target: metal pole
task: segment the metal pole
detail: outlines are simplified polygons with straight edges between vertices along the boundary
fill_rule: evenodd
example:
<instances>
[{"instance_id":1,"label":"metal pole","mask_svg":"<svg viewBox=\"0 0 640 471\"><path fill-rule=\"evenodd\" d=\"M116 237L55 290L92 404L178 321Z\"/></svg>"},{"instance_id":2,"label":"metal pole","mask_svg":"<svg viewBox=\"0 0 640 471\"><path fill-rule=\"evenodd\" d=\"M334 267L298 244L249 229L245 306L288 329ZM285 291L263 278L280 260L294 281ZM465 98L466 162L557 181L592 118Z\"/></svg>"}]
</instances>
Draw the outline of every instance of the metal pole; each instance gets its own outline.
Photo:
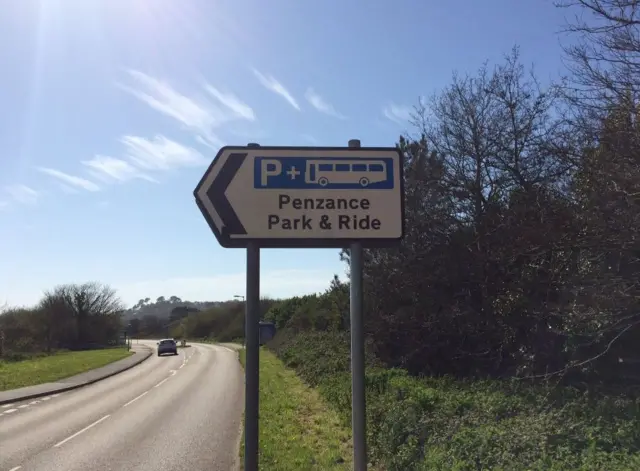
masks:
<instances>
[{"instance_id":1,"label":"metal pole","mask_svg":"<svg viewBox=\"0 0 640 471\"><path fill-rule=\"evenodd\" d=\"M355 242L350 245L350 312L351 354L352 392L352 422L353 444L353 471L367 471L366 430L365 367L364 331L363 308L363 248L361 242ZM359 148L361 144L359 140L353 138L347 145L352 148Z\"/></svg>"},{"instance_id":2,"label":"metal pole","mask_svg":"<svg viewBox=\"0 0 640 471\"><path fill-rule=\"evenodd\" d=\"M245 442L244 471L258 471L259 451L259 325L260 303L260 249L257 243L251 242L247 247L245 319L246 352L245 373ZM250 144L248 146L258 146Z\"/></svg>"}]
</instances>

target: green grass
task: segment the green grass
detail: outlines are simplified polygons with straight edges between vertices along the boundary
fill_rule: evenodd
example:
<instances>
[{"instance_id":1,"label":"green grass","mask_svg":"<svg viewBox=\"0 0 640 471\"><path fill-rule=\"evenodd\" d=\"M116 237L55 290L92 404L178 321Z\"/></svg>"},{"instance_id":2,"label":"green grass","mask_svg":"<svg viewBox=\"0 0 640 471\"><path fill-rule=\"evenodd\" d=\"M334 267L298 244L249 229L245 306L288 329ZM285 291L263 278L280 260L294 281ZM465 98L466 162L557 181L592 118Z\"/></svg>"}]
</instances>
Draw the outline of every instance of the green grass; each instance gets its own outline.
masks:
<instances>
[{"instance_id":1,"label":"green grass","mask_svg":"<svg viewBox=\"0 0 640 471\"><path fill-rule=\"evenodd\" d=\"M507 471L640 471L640 398L632 396L606 396L581 392L575 389L495 380L476 381L447 378L416 378L399 369L387 369L375 364L374 358L368 356L366 377L368 446L369 459L385 471L475 471L479 469ZM350 424L351 404L348 333L304 332L296 333L281 331L270 345L287 367L294 368L298 376L318 390L325 402L338 412L344 428Z\"/></svg>"},{"instance_id":2,"label":"green grass","mask_svg":"<svg viewBox=\"0 0 640 471\"><path fill-rule=\"evenodd\" d=\"M342 424L337 413L327 406L317 391L309 387L289 369L272 353L261 348L260 373L260 442L259 469L274 471L335 471L351 469L352 451L349 429ZM245 350L240 350L240 360L244 367L245 357ZM240 452L242 457L244 449L244 435Z\"/></svg>"},{"instance_id":3,"label":"green grass","mask_svg":"<svg viewBox=\"0 0 640 471\"><path fill-rule=\"evenodd\" d=\"M110 348L109 349L56 353L52 355L34 358L16 362L10 362L0 361L0 391L13 389L45 383L52 382L97 368L127 357L134 353L124 348Z\"/></svg>"}]
</instances>

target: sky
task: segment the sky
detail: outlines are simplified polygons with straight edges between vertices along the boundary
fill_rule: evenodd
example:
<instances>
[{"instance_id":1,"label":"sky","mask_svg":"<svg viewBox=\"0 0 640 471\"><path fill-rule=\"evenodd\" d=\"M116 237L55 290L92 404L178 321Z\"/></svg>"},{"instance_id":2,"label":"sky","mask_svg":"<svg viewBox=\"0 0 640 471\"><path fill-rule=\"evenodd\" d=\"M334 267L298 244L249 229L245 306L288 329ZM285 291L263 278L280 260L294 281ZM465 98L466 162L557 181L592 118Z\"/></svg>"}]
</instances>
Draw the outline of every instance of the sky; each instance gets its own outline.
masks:
<instances>
[{"instance_id":1,"label":"sky","mask_svg":"<svg viewBox=\"0 0 640 471\"><path fill-rule=\"evenodd\" d=\"M359 138L364 146L393 146L401 133L414 132L408 120L412 106L449 84L453 71L474 73L485 60L496 63L515 45L520 45L523 62L533 65L543 81L563 73L559 34L568 12L555 8L550 0L460 0L452 3L433 0L326 0L320 1L260 0L0 0L0 194L0 305L34 305L45 291L60 284L97 281L111 285L129 306L141 298L175 295L192 301L223 300L245 293L245 250L221 249L194 202L193 190L219 148L224 145L303 145L346 146L349 139ZM335 273L344 278L345 268L336 249L296 250L263 250L261 256L261 291L264 296L280 297L323 291Z\"/></svg>"}]
</instances>

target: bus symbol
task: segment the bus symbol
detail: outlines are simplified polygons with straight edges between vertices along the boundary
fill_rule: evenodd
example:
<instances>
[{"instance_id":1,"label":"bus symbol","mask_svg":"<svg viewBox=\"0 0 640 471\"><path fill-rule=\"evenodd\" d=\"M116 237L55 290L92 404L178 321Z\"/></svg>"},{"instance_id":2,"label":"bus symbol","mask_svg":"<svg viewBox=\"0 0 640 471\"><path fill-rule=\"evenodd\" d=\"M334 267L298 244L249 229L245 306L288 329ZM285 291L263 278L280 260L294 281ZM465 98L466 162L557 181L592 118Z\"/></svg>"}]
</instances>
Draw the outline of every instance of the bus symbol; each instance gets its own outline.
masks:
<instances>
[{"instance_id":1,"label":"bus symbol","mask_svg":"<svg viewBox=\"0 0 640 471\"><path fill-rule=\"evenodd\" d=\"M387 173L386 162L379 160L318 160L309 159L306 163L305 183L316 184L325 187L330 184L358 184L364 188L373 183L383 182L387 180Z\"/></svg>"}]
</instances>

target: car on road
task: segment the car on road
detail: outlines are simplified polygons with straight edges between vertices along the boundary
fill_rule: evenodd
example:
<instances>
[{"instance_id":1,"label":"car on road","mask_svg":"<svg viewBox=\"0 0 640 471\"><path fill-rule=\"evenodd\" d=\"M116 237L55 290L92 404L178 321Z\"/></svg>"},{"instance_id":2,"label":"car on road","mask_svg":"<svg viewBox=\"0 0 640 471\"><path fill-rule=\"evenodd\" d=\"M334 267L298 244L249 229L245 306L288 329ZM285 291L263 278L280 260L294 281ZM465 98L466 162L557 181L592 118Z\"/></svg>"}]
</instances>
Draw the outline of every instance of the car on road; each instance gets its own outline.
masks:
<instances>
[{"instance_id":1,"label":"car on road","mask_svg":"<svg viewBox=\"0 0 640 471\"><path fill-rule=\"evenodd\" d=\"M172 339L163 339L158 342L158 346L157 353L159 357L163 354L171 353L174 355L178 354L177 348L178 350L177 343Z\"/></svg>"}]
</instances>

